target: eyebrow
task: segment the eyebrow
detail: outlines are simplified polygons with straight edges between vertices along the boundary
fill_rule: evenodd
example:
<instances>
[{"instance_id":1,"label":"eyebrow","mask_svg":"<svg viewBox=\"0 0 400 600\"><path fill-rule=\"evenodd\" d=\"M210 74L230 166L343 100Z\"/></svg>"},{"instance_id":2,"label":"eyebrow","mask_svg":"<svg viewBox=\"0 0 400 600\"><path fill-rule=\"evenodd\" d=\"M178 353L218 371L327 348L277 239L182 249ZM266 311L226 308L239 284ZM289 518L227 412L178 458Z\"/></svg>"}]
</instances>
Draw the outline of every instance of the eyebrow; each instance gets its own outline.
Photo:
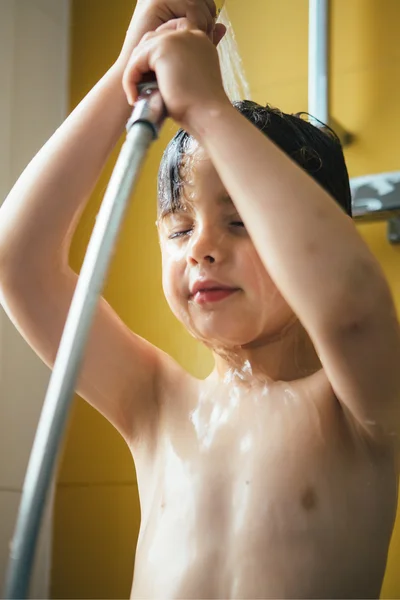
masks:
<instances>
[{"instance_id":1,"label":"eyebrow","mask_svg":"<svg viewBox=\"0 0 400 600\"><path fill-rule=\"evenodd\" d=\"M159 217L160 220L164 220L172 215L178 214L186 212L184 207L182 203L180 203L174 206L170 206L166 209L162 211Z\"/></svg>"},{"instance_id":2,"label":"eyebrow","mask_svg":"<svg viewBox=\"0 0 400 600\"><path fill-rule=\"evenodd\" d=\"M187 214L187 209L185 208L185 204L179 201L175 206L170 206L165 210L161 213L159 219L162 220L166 219L172 215L177 214L183 213ZM217 204L229 207L233 207L236 208L230 196L225 194L224 196L220 196L217 200Z\"/></svg>"}]
</instances>

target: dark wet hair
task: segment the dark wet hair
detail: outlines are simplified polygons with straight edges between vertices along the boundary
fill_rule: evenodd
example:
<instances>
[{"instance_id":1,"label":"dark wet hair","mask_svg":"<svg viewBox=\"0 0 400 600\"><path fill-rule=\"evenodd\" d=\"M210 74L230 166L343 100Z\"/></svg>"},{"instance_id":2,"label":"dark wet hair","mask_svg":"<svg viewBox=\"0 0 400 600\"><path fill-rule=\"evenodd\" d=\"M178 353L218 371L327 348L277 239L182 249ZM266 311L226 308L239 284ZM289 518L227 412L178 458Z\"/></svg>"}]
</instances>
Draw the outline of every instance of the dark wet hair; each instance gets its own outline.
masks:
<instances>
[{"instance_id":1,"label":"dark wet hair","mask_svg":"<svg viewBox=\"0 0 400 600\"><path fill-rule=\"evenodd\" d=\"M306 120L307 113L287 114L269 106L264 107L252 101L233 102L233 106L309 174L331 195L347 214L351 216L351 194L348 173L341 144L335 133L328 127L321 123L317 126ZM189 133L180 129L168 146L163 156L160 167L158 181L158 212L162 215L175 210L179 207L183 184L181 173L183 162L193 140Z\"/></svg>"}]
</instances>

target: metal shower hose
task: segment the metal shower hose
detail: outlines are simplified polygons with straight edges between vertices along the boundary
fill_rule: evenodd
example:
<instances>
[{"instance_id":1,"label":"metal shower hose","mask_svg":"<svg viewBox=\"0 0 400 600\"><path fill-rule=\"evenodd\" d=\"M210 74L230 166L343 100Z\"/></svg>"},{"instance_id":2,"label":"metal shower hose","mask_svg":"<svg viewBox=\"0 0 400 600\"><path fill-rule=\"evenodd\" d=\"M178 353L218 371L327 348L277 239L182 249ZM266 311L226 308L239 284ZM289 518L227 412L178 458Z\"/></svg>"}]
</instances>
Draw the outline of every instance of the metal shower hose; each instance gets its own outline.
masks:
<instances>
[{"instance_id":1,"label":"metal shower hose","mask_svg":"<svg viewBox=\"0 0 400 600\"><path fill-rule=\"evenodd\" d=\"M166 116L165 108L156 82L139 85L139 96L127 126L127 136L119 156L102 203L84 261L68 315L43 407L26 473L15 531L11 546L4 595L7 600L23 599L27 597L36 545L44 509L77 379L87 339L96 308L104 283L110 261L130 197L150 145L157 137Z\"/></svg>"}]
</instances>

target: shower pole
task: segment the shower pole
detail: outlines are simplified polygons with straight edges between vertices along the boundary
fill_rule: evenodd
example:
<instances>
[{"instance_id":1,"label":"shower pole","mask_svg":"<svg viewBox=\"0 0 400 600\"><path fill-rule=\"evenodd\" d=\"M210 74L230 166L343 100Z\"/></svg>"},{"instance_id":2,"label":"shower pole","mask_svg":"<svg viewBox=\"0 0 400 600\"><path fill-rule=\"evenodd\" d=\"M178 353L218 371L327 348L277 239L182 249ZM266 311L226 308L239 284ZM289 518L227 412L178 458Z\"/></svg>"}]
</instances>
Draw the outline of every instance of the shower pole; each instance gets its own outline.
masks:
<instances>
[{"instance_id":1,"label":"shower pole","mask_svg":"<svg viewBox=\"0 0 400 600\"><path fill-rule=\"evenodd\" d=\"M352 143L353 136L330 116L329 44L330 24L330 0L309 0L309 45L308 60L309 68L308 91L309 96L308 107L308 114L322 123L330 126L337 135L344 147ZM353 197L353 219L371 221L388 220L388 239L390 243L400 244L400 170L389 173L374 174L350 179L350 185Z\"/></svg>"},{"instance_id":2,"label":"shower pole","mask_svg":"<svg viewBox=\"0 0 400 600\"><path fill-rule=\"evenodd\" d=\"M84 351L94 314L106 277L110 261L131 194L150 146L157 137L166 116L165 108L156 82L139 85L139 96L127 125L127 136L117 161L100 209L80 274L69 312L46 395L26 473L16 526L11 546L4 595L5 600L21 600L27 597L37 541L44 509L54 470Z\"/></svg>"},{"instance_id":3,"label":"shower pole","mask_svg":"<svg viewBox=\"0 0 400 600\"><path fill-rule=\"evenodd\" d=\"M309 0L309 37L308 60L309 75L308 76L308 111L310 115L327 125L329 118L329 83L328 79L329 75L328 57L329 19L329 0Z\"/></svg>"},{"instance_id":4,"label":"shower pole","mask_svg":"<svg viewBox=\"0 0 400 600\"><path fill-rule=\"evenodd\" d=\"M309 36L308 59L308 113L313 117L322 123L330 126L338 136L343 146L349 145L352 140L351 134L332 118L330 114L330 87L329 64L329 54L330 46L329 42L330 32L330 0L309 0Z\"/></svg>"}]
</instances>

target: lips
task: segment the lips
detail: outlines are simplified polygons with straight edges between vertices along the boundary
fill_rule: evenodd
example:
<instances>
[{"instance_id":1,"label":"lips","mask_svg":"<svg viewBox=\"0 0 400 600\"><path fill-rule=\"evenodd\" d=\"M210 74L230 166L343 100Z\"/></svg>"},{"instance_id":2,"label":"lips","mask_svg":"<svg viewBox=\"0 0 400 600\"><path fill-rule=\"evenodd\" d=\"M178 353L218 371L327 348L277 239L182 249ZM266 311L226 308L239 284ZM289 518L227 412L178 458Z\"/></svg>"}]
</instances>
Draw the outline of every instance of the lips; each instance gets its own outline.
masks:
<instances>
[{"instance_id":1,"label":"lips","mask_svg":"<svg viewBox=\"0 0 400 600\"><path fill-rule=\"evenodd\" d=\"M218 302L227 298L237 292L239 289L215 281L207 280L202 281L197 281L192 288L191 292L191 296L194 301L199 304L204 304L212 302Z\"/></svg>"}]
</instances>

